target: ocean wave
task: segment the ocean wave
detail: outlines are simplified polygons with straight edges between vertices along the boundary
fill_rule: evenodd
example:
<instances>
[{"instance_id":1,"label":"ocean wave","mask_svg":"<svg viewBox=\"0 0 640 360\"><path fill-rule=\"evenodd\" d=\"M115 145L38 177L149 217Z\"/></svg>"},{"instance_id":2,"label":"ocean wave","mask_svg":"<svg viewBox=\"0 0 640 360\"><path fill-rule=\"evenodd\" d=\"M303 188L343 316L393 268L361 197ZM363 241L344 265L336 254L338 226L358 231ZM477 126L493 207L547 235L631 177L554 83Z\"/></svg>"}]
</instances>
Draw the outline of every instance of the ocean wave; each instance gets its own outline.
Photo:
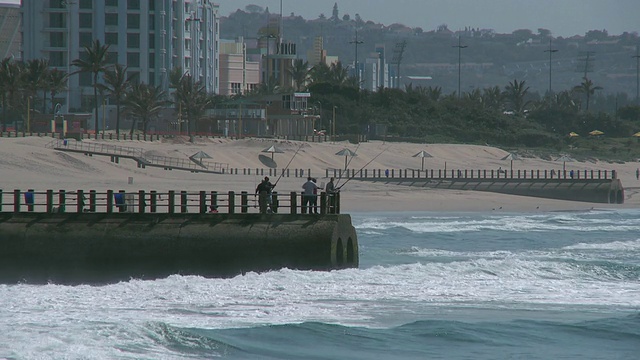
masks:
<instances>
[{"instance_id":1,"label":"ocean wave","mask_svg":"<svg viewBox=\"0 0 640 360\"><path fill-rule=\"evenodd\" d=\"M357 230L365 231L370 230L382 231L386 230L403 229L417 233L479 232L488 230L516 232L540 232L561 231L584 232L626 232L633 231L640 232L640 218L605 219L584 217L577 214L556 213L541 215L509 215L478 217L450 217L440 218L436 217L391 219L384 218L359 219L353 223Z\"/></svg>"}]
</instances>

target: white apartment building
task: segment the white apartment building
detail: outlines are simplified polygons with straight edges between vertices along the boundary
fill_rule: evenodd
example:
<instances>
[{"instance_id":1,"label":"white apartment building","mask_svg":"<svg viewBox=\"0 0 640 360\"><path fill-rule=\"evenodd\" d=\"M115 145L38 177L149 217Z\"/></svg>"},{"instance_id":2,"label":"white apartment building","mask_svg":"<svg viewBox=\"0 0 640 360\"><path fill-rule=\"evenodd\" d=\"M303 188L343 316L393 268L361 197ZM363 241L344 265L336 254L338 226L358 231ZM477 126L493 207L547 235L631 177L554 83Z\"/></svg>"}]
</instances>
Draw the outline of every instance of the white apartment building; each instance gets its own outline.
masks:
<instances>
[{"instance_id":1,"label":"white apartment building","mask_svg":"<svg viewBox=\"0 0 640 360\"><path fill-rule=\"evenodd\" d=\"M219 5L208 0L22 0L22 10L23 60L46 58L52 68L73 72L77 69L69 65L73 60L84 56L84 47L89 45L96 39L109 46L109 63L117 63L128 66L129 75L136 75L138 81L168 89L168 75L173 67L178 67L200 80L210 93L219 93L218 51L219 47ZM80 109L83 104L90 104L93 100L92 75L83 73L71 76L66 96L71 100L63 110Z\"/></svg>"},{"instance_id":2,"label":"white apartment building","mask_svg":"<svg viewBox=\"0 0 640 360\"><path fill-rule=\"evenodd\" d=\"M16 59L20 59L21 55L20 21L20 8L19 4L4 3L0 3L0 60L9 57Z\"/></svg>"}]
</instances>

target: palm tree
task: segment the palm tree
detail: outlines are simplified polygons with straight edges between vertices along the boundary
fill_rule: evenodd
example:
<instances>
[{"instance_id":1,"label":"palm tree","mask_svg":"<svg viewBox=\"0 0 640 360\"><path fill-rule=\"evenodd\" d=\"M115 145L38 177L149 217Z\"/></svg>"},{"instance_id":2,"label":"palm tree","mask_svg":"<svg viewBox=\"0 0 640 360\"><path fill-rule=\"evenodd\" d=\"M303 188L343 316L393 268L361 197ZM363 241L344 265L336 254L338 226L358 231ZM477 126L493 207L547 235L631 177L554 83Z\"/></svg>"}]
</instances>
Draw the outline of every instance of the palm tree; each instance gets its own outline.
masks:
<instances>
[{"instance_id":1,"label":"palm tree","mask_svg":"<svg viewBox=\"0 0 640 360\"><path fill-rule=\"evenodd\" d=\"M73 73L89 73L93 74L94 101L95 109L95 131L98 132L98 111L99 107L98 100L98 78L99 74L105 72L107 69L107 53L110 45L102 45L99 40L94 40L91 46L85 46L86 57L82 58L76 59L70 64L79 68L80 69Z\"/></svg>"},{"instance_id":2,"label":"palm tree","mask_svg":"<svg viewBox=\"0 0 640 360\"><path fill-rule=\"evenodd\" d=\"M23 73L24 77L23 79L27 92L27 96L31 99L33 99L39 89L46 89L47 85L48 71L48 61L44 59L33 59L26 62L26 72ZM44 91L43 108L42 114L46 112L46 91ZM35 109L35 98L29 110Z\"/></svg>"},{"instance_id":3,"label":"palm tree","mask_svg":"<svg viewBox=\"0 0 640 360\"><path fill-rule=\"evenodd\" d=\"M55 95L65 90L67 86L66 84L68 77L68 73L64 72L57 69L54 69L49 72L47 79L47 86L51 96L51 101L52 107L55 107ZM56 111L53 108L52 111Z\"/></svg>"},{"instance_id":4,"label":"palm tree","mask_svg":"<svg viewBox=\"0 0 640 360\"><path fill-rule=\"evenodd\" d=\"M165 92L161 90L159 86L156 87L142 83L137 85L133 85L131 89L124 98L125 109L127 113L131 114L134 118L130 133L132 135L136 125L136 119L141 119L143 126L143 132L146 136L148 124L153 117L157 116L159 112L163 109L166 103L165 96Z\"/></svg>"},{"instance_id":5,"label":"palm tree","mask_svg":"<svg viewBox=\"0 0 640 360\"><path fill-rule=\"evenodd\" d=\"M525 80L518 82L516 78L514 81L509 83L505 88L504 94L505 98L512 106L512 110L517 114L522 114L530 103L530 101L524 101L528 93L529 87L525 87Z\"/></svg>"},{"instance_id":6,"label":"palm tree","mask_svg":"<svg viewBox=\"0 0 640 360\"><path fill-rule=\"evenodd\" d=\"M128 90L131 86L131 78L127 78L126 74L128 67L117 63L112 70L107 70L103 77L105 84L100 87L107 91L116 102L116 132L117 138L119 138L120 128L121 100L123 100Z\"/></svg>"},{"instance_id":7,"label":"palm tree","mask_svg":"<svg viewBox=\"0 0 640 360\"><path fill-rule=\"evenodd\" d=\"M591 80L586 77L583 77L584 81L579 85L574 87L573 90L578 93L584 93L586 96L586 111L588 112L589 111L589 107L590 101L591 96L595 94L595 91L603 89L602 87L598 86L594 86L594 84Z\"/></svg>"},{"instance_id":8,"label":"palm tree","mask_svg":"<svg viewBox=\"0 0 640 360\"><path fill-rule=\"evenodd\" d=\"M205 110L212 100L212 99L206 92L205 86L199 81L194 81L193 77L188 74L184 74L177 85L175 94L176 102L185 114L187 118L187 127L188 135L191 139L192 124L201 117Z\"/></svg>"},{"instance_id":9,"label":"palm tree","mask_svg":"<svg viewBox=\"0 0 640 360\"><path fill-rule=\"evenodd\" d=\"M291 76L296 86L295 91L301 91L307 82L309 77L309 73L308 62L301 59L296 59L294 62L292 67L288 69L288 72Z\"/></svg>"},{"instance_id":10,"label":"palm tree","mask_svg":"<svg viewBox=\"0 0 640 360\"><path fill-rule=\"evenodd\" d=\"M10 88L10 84L11 66L12 62L11 58L6 57L0 63L0 89L1 105L3 110L2 115L2 132L6 131L6 120L7 108L9 107L8 94Z\"/></svg>"},{"instance_id":11,"label":"palm tree","mask_svg":"<svg viewBox=\"0 0 640 360\"><path fill-rule=\"evenodd\" d=\"M497 111L501 111L503 107L503 102L504 96L502 92L498 86L495 86L490 88L484 88L482 95L482 103L485 108L490 109Z\"/></svg>"}]
</instances>

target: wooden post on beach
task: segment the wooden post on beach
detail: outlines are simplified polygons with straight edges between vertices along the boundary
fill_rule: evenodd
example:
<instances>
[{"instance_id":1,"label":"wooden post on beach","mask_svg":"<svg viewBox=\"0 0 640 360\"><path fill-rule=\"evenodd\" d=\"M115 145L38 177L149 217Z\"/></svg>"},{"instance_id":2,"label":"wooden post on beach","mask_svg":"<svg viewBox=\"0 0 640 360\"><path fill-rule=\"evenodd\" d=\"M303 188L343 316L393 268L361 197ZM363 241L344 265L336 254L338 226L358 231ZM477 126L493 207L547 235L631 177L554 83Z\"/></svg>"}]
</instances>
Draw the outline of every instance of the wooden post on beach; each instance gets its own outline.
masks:
<instances>
[{"instance_id":1,"label":"wooden post on beach","mask_svg":"<svg viewBox=\"0 0 640 360\"><path fill-rule=\"evenodd\" d=\"M235 192L233 191L229 191L228 196L228 213L231 214L235 213Z\"/></svg>"},{"instance_id":2,"label":"wooden post on beach","mask_svg":"<svg viewBox=\"0 0 640 360\"><path fill-rule=\"evenodd\" d=\"M247 191L242 191L241 194L241 213L247 213L248 211L248 195Z\"/></svg>"},{"instance_id":3,"label":"wooden post on beach","mask_svg":"<svg viewBox=\"0 0 640 360\"><path fill-rule=\"evenodd\" d=\"M295 192L291 192L290 195L290 213L293 214L297 214L297 193ZM304 213L304 209L302 209L301 212Z\"/></svg>"},{"instance_id":4,"label":"wooden post on beach","mask_svg":"<svg viewBox=\"0 0 640 360\"><path fill-rule=\"evenodd\" d=\"M77 190L76 193L76 211L77 213L81 213L83 212L84 204L84 194L83 190Z\"/></svg>"},{"instance_id":5,"label":"wooden post on beach","mask_svg":"<svg viewBox=\"0 0 640 360\"><path fill-rule=\"evenodd\" d=\"M187 192L185 191L181 191L180 194L181 195L180 197L181 213L188 213L188 206L187 202L188 202L187 196Z\"/></svg>"},{"instance_id":6,"label":"wooden post on beach","mask_svg":"<svg viewBox=\"0 0 640 360\"><path fill-rule=\"evenodd\" d=\"M199 213L201 213L202 214L207 212L206 199L206 192L204 191L200 191L199 194Z\"/></svg>"},{"instance_id":7,"label":"wooden post on beach","mask_svg":"<svg viewBox=\"0 0 640 360\"><path fill-rule=\"evenodd\" d=\"M59 193L59 207L58 212L62 213L65 212L66 202L66 191L64 190L60 190Z\"/></svg>"},{"instance_id":8,"label":"wooden post on beach","mask_svg":"<svg viewBox=\"0 0 640 360\"><path fill-rule=\"evenodd\" d=\"M151 213L155 213L157 210L157 193L155 190L151 190L153 191L150 191L150 211Z\"/></svg>"},{"instance_id":9,"label":"wooden post on beach","mask_svg":"<svg viewBox=\"0 0 640 360\"><path fill-rule=\"evenodd\" d=\"M145 199L146 195L144 190L139 190L138 195L138 212L141 213L145 213L146 202Z\"/></svg>"},{"instance_id":10,"label":"wooden post on beach","mask_svg":"<svg viewBox=\"0 0 640 360\"><path fill-rule=\"evenodd\" d=\"M97 196L96 190L90 190L89 193L89 212L96 212L96 194Z\"/></svg>"},{"instance_id":11,"label":"wooden post on beach","mask_svg":"<svg viewBox=\"0 0 640 360\"><path fill-rule=\"evenodd\" d=\"M106 212L108 213L112 213L113 211L113 201L114 195L113 190L107 190L107 197L106 201L107 203L107 207Z\"/></svg>"},{"instance_id":12,"label":"wooden post on beach","mask_svg":"<svg viewBox=\"0 0 640 360\"><path fill-rule=\"evenodd\" d=\"M14 211L15 213L19 213L20 211L20 190L18 189L14 189L14 202L13 200L14 206Z\"/></svg>"},{"instance_id":13,"label":"wooden post on beach","mask_svg":"<svg viewBox=\"0 0 640 360\"><path fill-rule=\"evenodd\" d=\"M168 193L168 212L171 214L175 213L175 192L174 190L170 190Z\"/></svg>"}]
</instances>

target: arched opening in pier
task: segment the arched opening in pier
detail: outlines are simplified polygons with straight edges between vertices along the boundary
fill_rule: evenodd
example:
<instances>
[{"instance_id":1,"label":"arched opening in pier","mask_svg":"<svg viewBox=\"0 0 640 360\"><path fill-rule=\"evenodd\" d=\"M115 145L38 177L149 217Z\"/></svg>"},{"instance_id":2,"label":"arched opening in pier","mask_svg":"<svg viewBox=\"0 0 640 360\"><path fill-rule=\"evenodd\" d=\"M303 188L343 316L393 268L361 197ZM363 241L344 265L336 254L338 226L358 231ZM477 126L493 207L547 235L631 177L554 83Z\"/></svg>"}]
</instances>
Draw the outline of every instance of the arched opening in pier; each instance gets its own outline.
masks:
<instances>
[{"instance_id":1,"label":"arched opening in pier","mask_svg":"<svg viewBox=\"0 0 640 360\"><path fill-rule=\"evenodd\" d=\"M616 192L616 196L617 200L616 203L619 204L623 204L624 202L624 192L623 190L619 190Z\"/></svg>"},{"instance_id":2,"label":"arched opening in pier","mask_svg":"<svg viewBox=\"0 0 640 360\"><path fill-rule=\"evenodd\" d=\"M353 240L350 236L348 239L347 246L347 264L352 265L355 263L355 249Z\"/></svg>"},{"instance_id":3,"label":"arched opening in pier","mask_svg":"<svg viewBox=\"0 0 640 360\"><path fill-rule=\"evenodd\" d=\"M341 267L344 263L344 256L343 243L341 238L338 238L336 246L336 265Z\"/></svg>"}]
</instances>

